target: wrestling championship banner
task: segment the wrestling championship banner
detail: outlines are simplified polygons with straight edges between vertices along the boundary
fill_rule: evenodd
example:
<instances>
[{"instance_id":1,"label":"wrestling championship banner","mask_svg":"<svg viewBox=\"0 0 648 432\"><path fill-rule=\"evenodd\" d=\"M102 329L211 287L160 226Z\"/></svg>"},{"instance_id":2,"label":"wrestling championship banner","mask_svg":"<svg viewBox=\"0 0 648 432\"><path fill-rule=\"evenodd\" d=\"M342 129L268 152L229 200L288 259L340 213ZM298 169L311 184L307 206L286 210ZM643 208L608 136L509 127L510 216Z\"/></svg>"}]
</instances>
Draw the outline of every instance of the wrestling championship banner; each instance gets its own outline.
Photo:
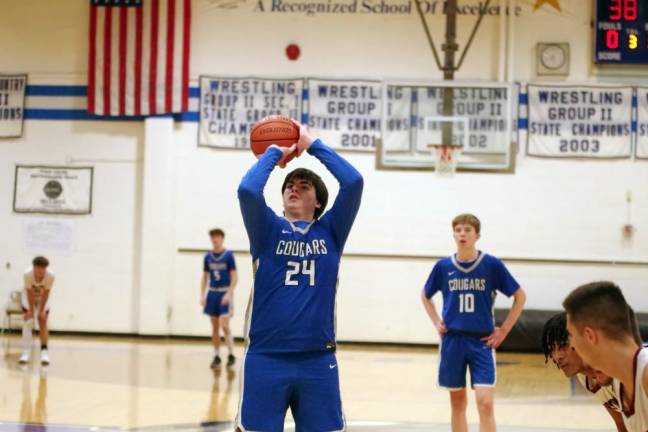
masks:
<instances>
[{"instance_id":1,"label":"wrestling championship banner","mask_svg":"<svg viewBox=\"0 0 648 432\"><path fill-rule=\"evenodd\" d=\"M263 118L270 115L281 115L300 120L302 112L302 101L304 85L304 79L225 78L200 76L200 101L199 114L198 145L203 146L223 148L249 148L249 135L253 125Z\"/></svg>"},{"instance_id":2,"label":"wrestling championship banner","mask_svg":"<svg viewBox=\"0 0 648 432\"><path fill-rule=\"evenodd\" d=\"M376 141L381 135L382 97L383 87L381 82L354 80L334 80L308 79L308 99L306 99L309 130L328 145L337 150L355 150L367 152L375 152Z\"/></svg>"},{"instance_id":3,"label":"wrestling championship banner","mask_svg":"<svg viewBox=\"0 0 648 432\"><path fill-rule=\"evenodd\" d=\"M0 75L0 138L22 137L23 132L24 109L25 93L27 83L27 75Z\"/></svg>"},{"instance_id":4,"label":"wrestling championship banner","mask_svg":"<svg viewBox=\"0 0 648 432\"><path fill-rule=\"evenodd\" d=\"M531 156L563 158L569 157L586 158L626 158L631 156L632 126L632 87L557 86L542 86L529 84L528 89L528 113L527 154Z\"/></svg>"},{"instance_id":5,"label":"wrestling championship banner","mask_svg":"<svg viewBox=\"0 0 648 432\"><path fill-rule=\"evenodd\" d=\"M637 120L636 143L636 157L640 159L648 159L648 88L637 88Z\"/></svg>"},{"instance_id":6,"label":"wrestling championship banner","mask_svg":"<svg viewBox=\"0 0 648 432\"><path fill-rule=\"evenodd\" d=\"M22 213L75 214L75 215L90 214L92 209L92 193L93 167L63 167L41 166L16 166L15 176L13 212Z\"/></svg>"}]
</instances>

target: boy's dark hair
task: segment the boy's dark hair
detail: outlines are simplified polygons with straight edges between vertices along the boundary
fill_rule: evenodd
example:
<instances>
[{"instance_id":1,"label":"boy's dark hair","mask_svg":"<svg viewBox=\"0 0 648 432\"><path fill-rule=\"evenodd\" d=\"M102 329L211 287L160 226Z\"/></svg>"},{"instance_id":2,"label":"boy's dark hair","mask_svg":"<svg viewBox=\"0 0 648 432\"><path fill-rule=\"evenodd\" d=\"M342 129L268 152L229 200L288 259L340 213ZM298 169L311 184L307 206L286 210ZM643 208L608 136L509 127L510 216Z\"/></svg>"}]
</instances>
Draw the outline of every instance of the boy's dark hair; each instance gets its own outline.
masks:
<instances>
[{"instance_id":1,"label":"boy's dark hair","mask_svg":"<svg viewBox=\"0 0 648 432\"><path fill-rule=\"evenodd\" d=\"M583 285L572 291L563 302L563 306L569 316L569 319L579 330L586 326L600 329L608 338L615 340L622 340L628 336L635 338L633 328L636 324L634 318L632 324L630 309L619 287L611 281L600 281Z\"/></svg>"},{"instance_id":2,"label":"boy's dark hair","mask_svg":"<svg viewBox=\"0 0 648 432\"><path fill-rule=\"evenodd\" d=\"M462 224L466 224L472 226L475 230L477 234L480 234L481 225L480 221L475 215L466 213L456 216L452 221L452 225L453 231L457 225Z\"/></svg>"},{"instance_id":3,"label":"boy's dark hair","mask_svg":"<svg viewBox=\"0 0 648 432\"><path fill-rule=\"evenodd\" d=\"M550 318L544 325L542 331L541 346L545 359L545 363L547 363L550 357L552 352L555 347L563 347L569 343L569 336L566 324L566 312L561 312Z\"/></svg>"},{"instance_id":4,"label":"boy's dark hair","mask_svg":"<svg viewBox=\"0 0 648 432\"><path fill-rule=\"evenodd\" d=\"M223 230L219 228L213 228L215 229L211 229L209 232L210 237L219 236L223 238L225 237L225 234Z\"/></svg>"},{"instance_id":5,"label":"boy's dark hair","mask_svg":"<svg viewBox=\"0 0 648 432\"><path fill-rule=\"evenodd\" d=\"M33 259L32 263L34 267L42 267L46 268L50 265L48 259L43 256L38 256Z\"/></svg>"},{"instance_id":6,"label":"boy's dark hair","mask_svg":"<svg viewBox=\"0 0 648 432\"><path fill-rule=\"evenodd\" d=\"M328 199L328 191L325 184L319 175L308 169L304 168L298 168L290 172L285 178L281 190L282 194L283 194L288 183L297 179L306 181L311 183L315 189L316 198L321 207L315 209L314 214L315 219L319 218L324 211L326 207Z\"/></svg>"},{"instance_id":7,"label":"boy's dark hair","mask_svg":"<svg viewBox=\"0 0 648 432\"><path fill-rule=\"evenodd\" d=\"M635 341L639 346L643 346L643 340L641 335L639 323L634 311L632 307L628 306L628 312L629 324L632 331L633 337Z\"/></svg>"}]
</instances>

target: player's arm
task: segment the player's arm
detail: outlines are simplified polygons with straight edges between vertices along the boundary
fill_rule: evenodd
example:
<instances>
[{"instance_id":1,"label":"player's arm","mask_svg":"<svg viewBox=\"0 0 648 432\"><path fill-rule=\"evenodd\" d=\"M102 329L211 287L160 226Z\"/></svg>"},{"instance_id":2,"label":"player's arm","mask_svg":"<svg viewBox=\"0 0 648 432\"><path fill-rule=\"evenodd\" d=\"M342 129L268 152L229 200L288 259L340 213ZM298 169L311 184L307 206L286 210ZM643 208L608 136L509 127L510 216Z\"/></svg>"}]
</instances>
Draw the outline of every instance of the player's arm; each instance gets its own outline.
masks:
<instances>
[{"instance_id":1,"label":"player's arm","mask_svg":"<svg viewBox=\"0 0 648 432\"><path fill-rule=\"evenodd\" d=\"M50 288L51 287L47 286L42 290L41 297L41 301L39 309L39 319L43 320L47 317L45 305L47 305L48 300L50 295Z\"/></svg>"},{"instance_id":2,"label":"player's arm","mask_svg":"<svg viewBox=\"0 0 648 432\"><path fill-rule=\"evenodd\" d=\"M24 277L24 288L26 295L28 305L28 309L25 315L24 319L27 320L31 319L33 316L35 305L35 294L30 283L29 279L26 274Z\"/></svg>"},{"instance_id":3,"label":"player's arm","mask_svg":"<svg viewBox=\"0 0 648 432\"><path fill-rule=\"evenodd\" d=\"M298 143L298 155L305 150L319 160L339 182L339 191L335 201L327 217L331 218L333 231L339 246L342 250L359 209L363 188L363 179L361 174L347 161L320 140L315 138L308 133L305 126L300 125L300 139Z\"/></svg>"},{"instance_id":4,"label":"player's arm","mask_svg":"<svg viewBox=\"0 0 648 432\"><path fill-rule=\"evenodd\" d=\"M233 254L230 254L228 258L228 268L230 280L230 284L228 288L227 292L223 297L222 304L228 304L231 302L238 280L238 276L236 268L236 263Z\"/></svg>"},{"instance_id":5,"label":"player's arm","mask_svg":"<svg viewBox=\"0 0 648 432\"><path fill-rule=\"evenodd\" d=\"M607 411L612 418L616 426L618 432L627 432L627 429L625 427L621 413L609 407L608 405L604 404L604 406Z\"/></svg>"},{"instance_id":6,"label":"player's arm","mask_svg":"<svg viewBox=\"0 0 648 432\"><path fill-rule=\"evenodd\" d=\"M526 293L521 287L517 289L513 295L513 303L505 320L500 327L496 327L492 334L485 338L487 345L492 348L498 348L507 336L519 318L524 307L526 299Z\"/></svg>"},{"instance_id":7,"label":"player's arm","mask_svg":"<svg viewBox=\"0 0 648 432\"><path fill-rule=\"evenodd\" d=\"M231 301L238 281L238 277L236 269L232 269L229 271L230 279L230 284L226 293L223 297L222 302L222 304L229 304Z\"/></svg>"},{"instance_id":8,"label":"player's arm","mask_svg":"<svg viewBox=\"0 0 648 432\"><path fill-rule=\"evenodd\" d=\"M206 300L206 299L205 295L207 287L207 285L209 277L209 272L205 271L203 271L200 288L200 303L204 308Z\"/></svg>"},{"instance_id":9,"label":"player's arm","mask_svg":"<svg viewBox=\"0 0 648 432\"><path fill-rule=\"evenodd\" d=\"M443 320L439 315L433 302L432 299L427 297L424 288L421 292L421 299L427 314L432 321L439 334L443 334L447 332L447 329Z\"/></svg>"},{"instance_id":10,"label":"player's arm","mask_svg":"<svg viewBox=\"0 0 648 432\"><path fill-rule=\"evenodd\" d=\"M643 372L642 383L643 390L647 397L648 395L648 367L645 367Z\"/></svg>"},{"instance_id":11,"label":"player's arm","mask_svg":"<svg viewBox=\"0 0 648 432\"><path fill-rule=\"evenodd\" d=\"M439 334L441 335L447 332L447 328L445 326L444 320L440 317L432 300L433 296L439 288L438 276L441 271L438 265L435 265L427 280L421 293L421 299L427 314L432 321Z\"/></svg>"},{"instance_id":12,"label":"player's arm","mask_svg":"<svg viewBox=\"0 0 648 432\"><path fill-rule=\"evenodd\" d=\"M260 156L258 160L250 169L243 178L238 189L238 196L245 227L249 237L252 255L256 257L269 231L269 225L275 215L267 205L263 193L266 184L271 173L275 166L282 160L283 161L291 148L294 153L296 146L286 149L282 149L274 145L272 145Z\"/></svg>"}]
</instances>

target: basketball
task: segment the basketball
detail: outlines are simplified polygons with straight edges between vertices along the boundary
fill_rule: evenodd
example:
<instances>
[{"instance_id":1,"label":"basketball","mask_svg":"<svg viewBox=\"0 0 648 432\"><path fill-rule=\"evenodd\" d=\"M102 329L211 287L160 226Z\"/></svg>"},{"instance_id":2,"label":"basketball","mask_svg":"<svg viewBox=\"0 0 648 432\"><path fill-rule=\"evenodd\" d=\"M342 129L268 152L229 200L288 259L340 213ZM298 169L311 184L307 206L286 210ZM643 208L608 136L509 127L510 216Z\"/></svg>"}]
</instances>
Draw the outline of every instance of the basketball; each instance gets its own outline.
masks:
<instances>
[{"instance_id":1,"label":"basketball","mask_svg":"<svg viewBox=\"0 0 648 432\"><path fill-rule=\"evenodd\" d=\"M289 147L296 143L299 139L300 134L299 127L287 117L272 115L264 118L254 125L250 134L250 146L253 152L257 157L264 153L267 148L273 144L284 147Z\"/></svg>"}]
</instances>

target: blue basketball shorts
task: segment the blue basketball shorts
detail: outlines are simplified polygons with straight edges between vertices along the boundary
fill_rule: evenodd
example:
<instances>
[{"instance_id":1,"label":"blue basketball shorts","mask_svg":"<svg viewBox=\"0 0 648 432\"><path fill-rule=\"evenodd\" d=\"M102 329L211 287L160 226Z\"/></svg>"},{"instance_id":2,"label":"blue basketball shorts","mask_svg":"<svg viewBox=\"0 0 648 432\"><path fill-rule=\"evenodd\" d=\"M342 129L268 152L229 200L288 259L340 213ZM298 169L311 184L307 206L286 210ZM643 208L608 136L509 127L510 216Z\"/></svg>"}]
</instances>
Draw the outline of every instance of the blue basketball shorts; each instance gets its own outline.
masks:
<instances>
[{"instance_id":1,"label":"blue basketball shorts","mask_svg":"<svg viewBox=\"0 0 648 432\"><path fill-rule=\"evenodd\" d=\"M459 390L466 387L466 369L470 369L471 387L493 387L496 382L495 350L487 346L485 341L481 340L479 336L468 335L449 332L442 336L440 346L439 377L439 386L451 390Z\"/></svg>"},{"instance_id":2,"label":"blue basketball shorts","mask_svg":"<svg viewBox=\"0 0 648 432\"><path fill-rule=\"evenodd\" d=\"M297 432L328 432L345 430L345 425L342 408L339 385L338 364L334 352L309 353L246 354L243 361L241 379L241 398L236 422L239 429L246 431L283 432L286 413L289 407L295 422Z\"/></svg>"},{"instance_id":3,"label":"blue basketball shorts","mask_svg":"<svg viewBox=\"0 0 648 432\"><path fill-rule=\"evenodd\" d=\"M206 301L204 309L204 313L210 316L225 316L230 315L230 310L231 302L226 305L221 304L223 296L226 294L226 290L222 292L209 290L207 293Z\"/></svg>"}]
</instances>

